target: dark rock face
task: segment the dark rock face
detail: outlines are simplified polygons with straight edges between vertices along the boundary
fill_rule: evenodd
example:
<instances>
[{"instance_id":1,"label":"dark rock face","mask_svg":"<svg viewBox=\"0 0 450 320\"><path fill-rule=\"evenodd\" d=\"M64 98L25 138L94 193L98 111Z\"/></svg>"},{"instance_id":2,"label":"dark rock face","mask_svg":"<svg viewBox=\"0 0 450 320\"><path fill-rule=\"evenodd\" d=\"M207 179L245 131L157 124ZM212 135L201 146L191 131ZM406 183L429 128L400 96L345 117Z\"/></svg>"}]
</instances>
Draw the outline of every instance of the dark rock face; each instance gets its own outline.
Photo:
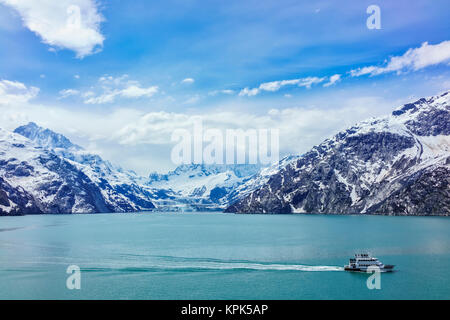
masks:
<instances>
[{"instance_id":1,"label":"dark rock face","mask_svg":"<svg viewBox=\"0 0 450 320\"><path fill-rule=\"evenodd\" d=\"M282 169L279 173L271 177L265 186L254 193L251 197L261 199L258 203L259 208L244 208L247 212L289 213L293 211L291 205L295 208L302 208L305 213L357 213L362 205L352 208L351 190L348 190L347 185L341 181L345 177L347 184L358 184L359 179L365 168L358 169L353 163L375 163L374 170L378 174L383 170L389 169L389 164L398 152L415 146L413 138L383 132L365 134L358 136L349 136L345 133L336 141L324 143L306 154L298 160ZM361 197L370 193L370 189L359 185L355 188L354 193ZM232 205L227 211L242 211ZM287 200L280 195L289 194ZM396 162L396 166L402 167L401 162Z\"/></svg>"},{"instance_id":2,"label":"dark rock face","mask_svg":"<svg viewBox=\"0 0 450 320\"><path fill-rule=\"evenodd\" d=\"M80 171L74 166L68 162L53 154L49 153L39 158L40 163L46 168L55 173L63 179L48 181L43 180L39 187L40 191L47 197L54 196L54 201L41 205L42 211L48 213L70 213L76 205L76 201L83 202L85 213L94 212L112 212L114 208L108 205L102 195L100 190L84 173Z\"/></svg>"},{"instance_id":3,"label":"dark rock face","mask_svg":"<svg viewBox=\"0 0 450 320\"><path fill-rule=\"evenodd\" d=\"M228 207L225 212L254 213L296 213L355 214L361 213L372 214L407 215L450 215L449 166L450 147L449 143L450 109L447 96L442 96L425 99L406 105L389 117L363 123L337 134L333 139L327 140L299 158L287 164L270 177L265 184Z\"/></svg>"},{"instance_id":4,"label":"dark rock face","mask_svg":"<svg viewBox=\"0 0 450 320\"><path fill-rule=\"evenodd\" d=\"M3 160L1 184L2 204L9 207L9 199L13 202L10 213L15 214L58 213L70 213L75 210L78 212L109 212L113 211L113 207L108 205L105 201L99 189L86 175L71 164L63 159L51 153L42 152L34 160L40 165L38 171L46 170L46 174L42 174L40 179L40 172L35 172L35 166L30 165L27 161L19 161L16 159ZM18 185L14 187L4 179L11 181L22 178L31 181L34 195L26 191L22 186ZM5 195L8 200L7 205L5 199ZM3 214L6 214L6 210L3 210Z\"/></svg>"},{"instance_id":5,"label":"dark rock face","mask_svg":"<svg viewBox=\"0 0 450 320\"><path fill-rule=\"evenodd\" d=\"M450 168L446 167L440 167L430 171L421 171L404 181L404 187L390 195L387 199L372 208L371 213L377 213L393 215L450 215Z\"/></svg>"},{"instance_id":6,"label":"dark rock face","mask_svg":"<svg viewBox=\"0 0 450 320\"><path fill-rule=\"evenodd\" d=\"M450 109L449 105L446 110L441 110L434 112L430 112L420 115L417 119L408 121L406 124L409 129L415 134L419 136L427 136L446 135L450 135L450 124L448 116Z\"/></svg>"},{"instance_id":7,"label":"dark rock face","mask_svg":"<svg viewBox=\"0 0 450 320\"><path fill-rule=\"evenodd\" d=\"M0 176L0 215L14 215L33 214L37 214L42 213L41 209L36 204L33 197L22 189L20 188L14 188L10 185L2 178Z\"/></svg>"}]
</instances>

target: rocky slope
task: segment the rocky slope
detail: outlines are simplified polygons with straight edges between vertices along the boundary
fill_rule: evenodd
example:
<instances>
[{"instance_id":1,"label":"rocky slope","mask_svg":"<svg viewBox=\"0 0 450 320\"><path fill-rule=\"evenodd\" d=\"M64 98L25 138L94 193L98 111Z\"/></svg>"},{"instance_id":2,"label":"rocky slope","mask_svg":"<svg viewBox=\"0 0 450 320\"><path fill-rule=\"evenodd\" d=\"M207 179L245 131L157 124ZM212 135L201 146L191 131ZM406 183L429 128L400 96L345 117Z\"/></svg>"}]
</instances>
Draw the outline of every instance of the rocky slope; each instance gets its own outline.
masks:
<instances>
[{"instance_id":1,"label":"rocky slope","mask_svg":"<svg viewBox=\"0 0 450 320\"><path fill-rule=\"evenodd\" d=\"M63 136L31 123L16 129L14 133L8 132L0 129L0 214L65 213L118 212L126 212L155 209L152 201L153 191L142 186L136 181L140 178L133 173L114 167L108 162L102 160L98 155L90 154L78 146L73 144Z\"/></svg>"},{"instance_id":2,"label":"rocky slope","mask_svg":"<svg viewBox=\"0 0 450 320\"><path fill-rule=\"evenodd\" d=\"M343 214L436 215L450 215L450 92L441 95L421 100L403 106L388 116L363 122L337 134L331 139L325 141L300 157L286 163L263 179L259 175L245 184L250 185L260 184L256 189L235 198L239 199L227 208L226 212L253 213L320 213Z\"/></svg>"},{"instance_id":3,"label":"rocky slope","mask_svg":"<svg viewBox=\"0 0 450 320\"><path fill-rule=\"evenodd\" d=\"M139 176L133 171L124 170L120 167L112 165L109 161L103 160L99 155L88 152L81 147L72 143L71 141L62 135L47 129L40 127L33 123L30 123L25 126L18 127L14 132L23 136L29 139L36 145L48 150L73 164L79 170L89 177L92 182L100 188L102 195L114 210L116 212L125 212L145 210L150 210L155 208L152 199L155 198L155 191L142 185L146 180Z\"/></svg>"},{"instance_id":4,"label":"rocky slope","mask_svg":"<svg viewBox=\"0 0 450 320\"><path fill-rule=\"evenodd\" d=\"M113 211L113 207L109 205L101 195L101 190L83 172L79 170L70 162L43 148L36 146L30 141L20 135L0 130L0 199L0 214L55 213L88 212L102 212Z\"/></svg>"}]
</instances>

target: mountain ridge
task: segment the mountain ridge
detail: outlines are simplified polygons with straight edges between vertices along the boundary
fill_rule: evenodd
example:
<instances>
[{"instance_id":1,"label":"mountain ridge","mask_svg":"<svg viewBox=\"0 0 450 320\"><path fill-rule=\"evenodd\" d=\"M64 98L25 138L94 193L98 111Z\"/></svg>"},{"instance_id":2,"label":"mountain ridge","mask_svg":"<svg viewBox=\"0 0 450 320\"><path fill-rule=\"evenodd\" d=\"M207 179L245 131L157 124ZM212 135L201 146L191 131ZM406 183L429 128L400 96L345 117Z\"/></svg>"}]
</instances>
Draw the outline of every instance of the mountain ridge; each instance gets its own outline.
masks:
<instances>
[{"instance_id":1,"label":"mountain ridge","mask_svg":"<svg viewBox=\"0 0 450 320\"><path fill-rule=\"evenodd\" d=\"M449 92L440 95L421 99L396 109L388 116L367 120L340 132L333 137L314 147L309 152L290 162L268 177L266 183L229 206L225 211L243 213L318 213L355 214L422 215L427 214L450 215L450 166L450 117Z\"/></svg>"},{"instance_id":2,"label":"mountain ridge","mask_svg":"<svg viewBox=\"0 0 450 320\"><path fill-rule=\"evenodd\" d=\"M64 136L38 126L34 123L30 123L11 132L0 129L0 177L2 177L2 194L9 196L9 203L5 202L0 208L0 214L43 213L83 213L106 212L128 212L150 210L156 208L151 200L152 192L140 186L136 181L138 177L131 172L126 172L113 166L108 162L103 160L97 155L88 153L82 148L72 143ZM15 196L18 203L11 200ZM34 212L29 210L30 206L34 208Z\"/></svg>"}]
</instances>

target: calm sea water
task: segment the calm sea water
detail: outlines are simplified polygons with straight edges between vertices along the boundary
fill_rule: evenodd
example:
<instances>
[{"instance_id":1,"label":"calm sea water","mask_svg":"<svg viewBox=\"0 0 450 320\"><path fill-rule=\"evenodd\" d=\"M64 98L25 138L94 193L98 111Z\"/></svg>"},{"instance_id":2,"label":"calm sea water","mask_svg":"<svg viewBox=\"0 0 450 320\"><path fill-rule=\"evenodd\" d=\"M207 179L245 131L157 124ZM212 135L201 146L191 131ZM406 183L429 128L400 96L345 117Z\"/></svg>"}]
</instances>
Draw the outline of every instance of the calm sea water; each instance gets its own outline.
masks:
<instances>
[{"instance_id":1,"label":"calm sea water","mask_svg":"<svg viewBox=\"0 0 450 320\"><path fill-rule=\"evenodd\" d=\"M0 299L450 299L450 218L424 217L267 215L240 215L213 213L162 214L145 213L141 214L57 215L13 217L0 217ZM395 264L398 272L381 274L381 290L369 290L366 285L368 275L342 271L342 267L354 253L360 251L369 251L386 264ZM81 269L81 290L67 290L66 285L68 265L78 265Z\"/></svg>"}]
</instances>

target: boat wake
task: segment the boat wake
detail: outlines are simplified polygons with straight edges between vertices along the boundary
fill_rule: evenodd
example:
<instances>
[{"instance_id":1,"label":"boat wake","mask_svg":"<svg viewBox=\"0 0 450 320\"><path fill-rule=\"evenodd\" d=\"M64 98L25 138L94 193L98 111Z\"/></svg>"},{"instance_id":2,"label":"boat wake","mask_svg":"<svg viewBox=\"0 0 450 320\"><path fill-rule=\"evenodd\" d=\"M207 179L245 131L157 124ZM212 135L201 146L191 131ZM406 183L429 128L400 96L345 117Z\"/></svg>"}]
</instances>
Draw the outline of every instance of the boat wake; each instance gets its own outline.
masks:
<instances>
[{"instance_id":1,"label":"boat wake","mask_svg":"<svg viewBox=\"0 0 450 320\"><path fill-rule=\"evenodd\" d=\"M344 271L344 267L334 266L311 265L280 263L273 263L238 260L226 260L206 258L191 258L168 256L154 256L132 255L127 254L125 258L123 254L119 260L117 257L104 259L94 262L92 260L76 259L80 267L83 272L129 273L148 272L197 272L220 271L288 271L315 272L338 271ZM61 256L61 259L52 259L52 261L47 261L41 260L40 264L57 264L66 265L71 263ZM21 262L22 267L35 264L34 261ZM73 257L69 260L73 261Z\"/></svg>"},{"instance_id":2,"label":"boat wake","mask_svg":"<svg viewBox=\"0 0 450 320\"><path fill-rule=\"evenodd\" d=\"M114 265L113 269L129 272L162 271L186 272L205 271L291 271L315 272L336 271L344 271L344 267L334 266L320 266L296 264L268 263L245 261L231 261L215 259L188 258L174 257L159 257L146 262L141 259L137 259L134 263L129 259L127 264Z\"/></svg>"},{"instance_id":3,"label":"boat wake","mask_svg":"<svg viewBox=\"0 0 450 320\"><path fill-rule=\"evenodd\" d=\"M343 271L343 267L331 266L313 266L309 265L287 264L271 264L249 263L205 263L193 266L189 266L197 269L216 270L247 270L270 271L270 270L277 271L306 271L310 272L321 271Z\"/></svg>"}]
</instances>

